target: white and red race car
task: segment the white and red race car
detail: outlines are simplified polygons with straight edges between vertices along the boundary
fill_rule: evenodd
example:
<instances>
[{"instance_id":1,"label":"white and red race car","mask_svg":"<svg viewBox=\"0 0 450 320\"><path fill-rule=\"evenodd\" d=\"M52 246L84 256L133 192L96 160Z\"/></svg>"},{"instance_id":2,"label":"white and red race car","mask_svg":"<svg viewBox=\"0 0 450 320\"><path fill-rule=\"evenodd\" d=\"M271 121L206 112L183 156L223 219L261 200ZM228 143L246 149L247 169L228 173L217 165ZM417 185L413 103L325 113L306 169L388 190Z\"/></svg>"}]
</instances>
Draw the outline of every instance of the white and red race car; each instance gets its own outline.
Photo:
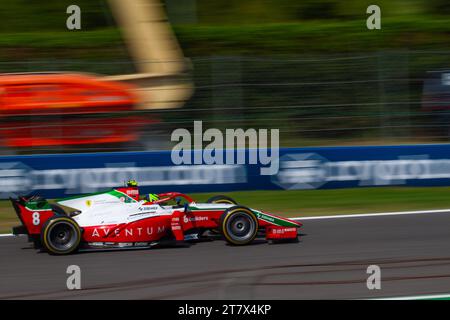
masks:
<instances>
[{"instance_id":1,"label":"white and red race car","mask_svg":"<svg viewBox=\"0 0 450 320\"><path fill-rule=\"evenodd\" d=\"M205 203L197 203L187 195L175 192L159 194L156 201L139 200L139 187L125 187L103 192L61 199L52 204L42 197L21 197L11 200L22 225L12 229L15 235L26 234L37 248L42 248L52 254L68 254L80 250L91 250L147 248L163 244L170 244L193 240L216 238L221 235L231 245L245 245L250 243L259 235L270 241L298 241L298 229L303 225L296 221L239 205L231 198L219 195L211 198Z\"/></svg>"}]
</instances>

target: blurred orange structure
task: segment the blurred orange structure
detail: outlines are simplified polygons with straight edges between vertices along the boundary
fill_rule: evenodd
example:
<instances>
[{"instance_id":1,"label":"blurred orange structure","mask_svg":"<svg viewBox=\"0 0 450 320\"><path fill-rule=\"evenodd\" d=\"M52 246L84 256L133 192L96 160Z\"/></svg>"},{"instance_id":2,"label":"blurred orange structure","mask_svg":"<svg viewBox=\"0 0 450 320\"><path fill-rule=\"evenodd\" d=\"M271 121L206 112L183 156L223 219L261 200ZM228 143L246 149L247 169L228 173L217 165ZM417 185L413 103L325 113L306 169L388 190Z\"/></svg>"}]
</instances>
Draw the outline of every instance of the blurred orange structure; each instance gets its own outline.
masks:
<instances>
[{"instance_id":1,"label":"blurred orange structure","mask_svg":"<svg viewBox=\"0 0 450 320\"><path fill-rule=\"evenodd\" d=\"M100 143L103 149L133 149L132 143L142 144L143 129L150 124L161 123L156 117L145 114L143 110L175 108L181 107L192 95L193 89L190 79L186 79L187 66L185 59L176 39L172 32L160 0L108 0L109 4L113 10L126 40L130 53L138 73L124 75L96 76L90 74L53 72L0 74L0 146L12 148L55 147L61 149L73 145L98 147Z\"/></svg>"},{"instance_id":2,"label":"blurred orange structure","mask_svg":"<svg viewBox=\"0 0 450 320\"><path fill-rule=\"evenodd\" d=\"M114 81L108 81L94 75L71 73L24 73L20 74L0 74L0 119L2 131L1 137L3 146L12 147L57 146L108 143L118 143L136 141L139 137L139 130L148 124L156 122L155 120L134 116L129 114L134 108L137 102L133 86Z\"/></svg>"}]
</instances>

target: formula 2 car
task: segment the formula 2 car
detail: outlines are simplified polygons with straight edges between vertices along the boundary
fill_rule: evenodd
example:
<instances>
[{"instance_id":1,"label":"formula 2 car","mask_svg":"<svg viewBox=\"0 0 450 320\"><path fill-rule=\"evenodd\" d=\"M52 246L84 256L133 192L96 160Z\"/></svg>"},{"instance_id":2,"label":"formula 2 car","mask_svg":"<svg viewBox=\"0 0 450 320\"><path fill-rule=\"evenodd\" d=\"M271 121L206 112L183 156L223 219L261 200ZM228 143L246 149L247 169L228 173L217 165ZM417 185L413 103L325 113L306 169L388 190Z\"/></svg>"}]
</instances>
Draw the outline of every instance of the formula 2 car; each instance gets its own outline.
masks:
<instances>
[{"instance_id":1,"label":"formula 2 car","mask_svg":"<svg viewBox=\"0 0 450 320\"><path fill-rule=\"evenodd\" d=\"M197 203L187 195L175 192L159 194L151 201L139 199L139 190L137 186L113 189L109 191L61 199L52 204L40 196L10 198L22 225L13 228L14 235L27 234L30 242L34 242L35 248L42 248L49 253L57 255L73 253L78 250L92 250L149 248L158 245L184 243L185 241L207 239L222 237L231 245L245 245L250 243L258 236L264 236L267 241L298 241L298 229L303 225L299 222L237 204L233 199L225 196L214 196L205 203Z\"/></svg>"}]
</instances>

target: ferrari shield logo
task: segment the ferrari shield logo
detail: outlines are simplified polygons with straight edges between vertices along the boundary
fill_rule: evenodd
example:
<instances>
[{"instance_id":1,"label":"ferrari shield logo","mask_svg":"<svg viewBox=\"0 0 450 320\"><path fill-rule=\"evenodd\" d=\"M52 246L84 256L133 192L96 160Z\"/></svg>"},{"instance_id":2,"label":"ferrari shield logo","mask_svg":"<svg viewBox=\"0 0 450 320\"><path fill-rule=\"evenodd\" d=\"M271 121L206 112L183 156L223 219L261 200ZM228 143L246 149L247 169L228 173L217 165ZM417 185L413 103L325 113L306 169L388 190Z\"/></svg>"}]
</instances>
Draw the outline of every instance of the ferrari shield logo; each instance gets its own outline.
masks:
<instances>
[{"instance_id":1,"label":"ferrari shield logo","mask_svg":"<svg viewBox=\"0 0 450 320\"><path fill-rule=\"evenodd\" d=\"M92 204L92 200L86 200L86 204L89 208Z\"/></svg>"}]
</instances>

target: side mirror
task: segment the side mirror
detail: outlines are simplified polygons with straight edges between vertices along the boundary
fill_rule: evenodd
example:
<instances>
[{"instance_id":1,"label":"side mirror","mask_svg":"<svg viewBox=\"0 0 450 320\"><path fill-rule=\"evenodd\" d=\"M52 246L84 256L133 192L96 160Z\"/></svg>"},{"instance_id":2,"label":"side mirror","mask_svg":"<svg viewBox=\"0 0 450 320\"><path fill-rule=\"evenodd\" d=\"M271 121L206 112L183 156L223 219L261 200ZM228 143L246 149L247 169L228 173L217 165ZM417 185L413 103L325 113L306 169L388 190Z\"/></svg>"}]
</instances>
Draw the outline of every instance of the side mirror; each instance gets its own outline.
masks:
<instances>
[{"instance_id":1,"label":"side mirror","mask_svg":"<svg viewBox=\"0 0 450 320\"><path fill-rule=\"evenodd\" d=\"M69 213L69 216L72 217L76 216L82 213L81 211L73 211Z\"/></svg>"}]
</instances>

